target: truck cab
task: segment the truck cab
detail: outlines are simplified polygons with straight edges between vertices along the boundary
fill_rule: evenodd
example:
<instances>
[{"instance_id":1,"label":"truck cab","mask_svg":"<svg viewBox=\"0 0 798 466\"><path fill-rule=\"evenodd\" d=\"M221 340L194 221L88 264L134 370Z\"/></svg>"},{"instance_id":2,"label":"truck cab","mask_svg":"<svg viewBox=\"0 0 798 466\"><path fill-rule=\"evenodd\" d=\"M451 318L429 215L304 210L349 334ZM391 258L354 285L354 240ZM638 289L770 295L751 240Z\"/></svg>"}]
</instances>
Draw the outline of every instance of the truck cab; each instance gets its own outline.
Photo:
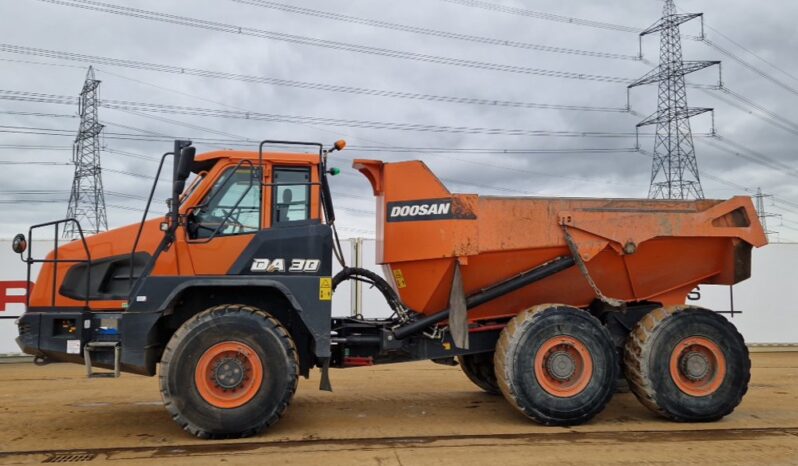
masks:
<instances>
[{"instance_id":1,"label":"truck cab","mask_svg":"<svg viewBox=\"0 0 798 466\"><path fill-rule=\"evenodd\" d=\"M249 304L259 309L267 309L291 334L297 346L301 372L307 374L311 367L329 358L329 350L332 255L332 235L328 220L332 215L332 203L324 200L326 151L317 145L318 153L263 152L227 150L210 152L194 157L181 148L176 159L184 158L185 180L174 179L180 190L170 200L176 213L94 235L63 244L58 236L70 219L33 226L24 242L48 228L54 236L56 248L41 260L28 248L25 259L29 264L42 263L39 276L29 293L27 313L20 318L18 343L24 352L35 355L40 362L72 362L153 376L169 336L199 310L230 302ZM116 346L127 349L113 354ZM180 161L175 160L175 173Z\"/></svg>"}]
</instances>

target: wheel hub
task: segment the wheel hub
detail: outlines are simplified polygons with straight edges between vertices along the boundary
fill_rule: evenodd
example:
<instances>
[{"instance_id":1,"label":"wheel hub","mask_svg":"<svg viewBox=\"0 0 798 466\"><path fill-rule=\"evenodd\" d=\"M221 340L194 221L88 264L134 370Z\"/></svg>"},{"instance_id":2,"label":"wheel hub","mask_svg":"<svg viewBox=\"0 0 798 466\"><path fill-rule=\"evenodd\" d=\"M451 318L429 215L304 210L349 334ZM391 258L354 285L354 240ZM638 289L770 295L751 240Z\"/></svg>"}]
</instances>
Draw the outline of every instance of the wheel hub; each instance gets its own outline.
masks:
<instances>
[{"instance_id":1,"label":"wheel hub","mask_svg":"<svg viewBox=\"0 0 798 466\"><path fill-rule=\"evenodd\" d=\"M538 348L534 363L535 376L542 389L551 396L562 398L567 398L575 396L582 392L589 384L593 375L593 368L592 357L586 345L575 337L568 335L557 335L546 341Z\"/></svg>"},{"instance_id":2,"label":"wheel hub","mask_svg":"<svg viewBox=\"0 0 798 466\"><path fill-rule=\"evenodd\" d=\"M696 335L685 338L675 346L671 353L669 368L671 378L678 389L689 396L700 397L709 396L717 391L723 383L726 375L726 358L720 346L711 339Z\"/></svg>"},{"instance_id":3,"label":"wheel hub","mask_svg":"<svg viewBox=\"0 0 798 466\"><path fill-rule=\"evenodd\" d=\"M200 396L208 403L216 408L229 409L241 407L254 398L260 389L264 378L264 367L260 358L253 348L245 343L237 341L223 341L212 346L205 351L196 363L195 374L195 384Z\"/></svg>"},{"instance_id":4,"label":"wheel hub","mask_svg":"<svg viewBox=\"0 0 798 466\"><path fill-rule=\"evenodd\" d=\"M684 355L681 360L680 368L682 373L689 379L693 381L698 381L704 379L710 371L711 365L706 356L698 352L693 351Z\"/></svg>"},{"instance_id":5,"label":"wheel hub","mask_svg":"<svg viewBox=\"0 0 798 466\"><path fill-rule=\"evenodd\" d=\"M241 385L244 380L246 370L243 363L237 358L231 358L227 357L220 360L214 371L214 382L220 387L228 390L235 389Z\"/></svg>"},{"instance_id":6,"label":"wheel hub","mask_svg":"<svg viewBox=\"0 0 798 466\"><path fill-rule=\"evenodd\" d=\"M554 379L561 381L567 381L572 377L576 369L576 364L572 356L564 351L556 351L549 356L547 363L547 370Z\"/></svg>"}]
</instances>

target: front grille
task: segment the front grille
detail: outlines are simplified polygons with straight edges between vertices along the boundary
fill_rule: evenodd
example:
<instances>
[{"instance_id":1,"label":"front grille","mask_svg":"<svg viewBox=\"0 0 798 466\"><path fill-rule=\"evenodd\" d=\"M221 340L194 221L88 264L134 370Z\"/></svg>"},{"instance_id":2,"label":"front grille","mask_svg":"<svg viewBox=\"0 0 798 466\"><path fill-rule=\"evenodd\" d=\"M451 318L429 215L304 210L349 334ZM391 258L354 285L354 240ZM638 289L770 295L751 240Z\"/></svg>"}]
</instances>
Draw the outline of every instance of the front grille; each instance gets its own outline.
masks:
<instances>
[{"instance_id":1,"label":"front grille","mask_svg":"<svg viewBox=\"0 0 798 466\"><path fill-rule=\"evenodd\" d=\"M21 322L18 325L18 329L20 337L21 336L30 333L31 329L31 328L30 324Z\"/></svg>"}]
</instances>

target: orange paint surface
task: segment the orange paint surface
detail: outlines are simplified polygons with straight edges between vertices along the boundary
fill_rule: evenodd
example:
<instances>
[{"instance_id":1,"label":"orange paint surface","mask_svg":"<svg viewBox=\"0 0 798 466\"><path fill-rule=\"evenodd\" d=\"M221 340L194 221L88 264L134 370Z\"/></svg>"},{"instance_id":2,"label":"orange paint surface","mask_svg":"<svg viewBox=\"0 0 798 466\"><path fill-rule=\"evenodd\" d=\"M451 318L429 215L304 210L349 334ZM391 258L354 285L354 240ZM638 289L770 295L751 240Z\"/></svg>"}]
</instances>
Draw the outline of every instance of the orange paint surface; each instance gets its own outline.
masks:
<instances>
[{"instance_id":1,"label":"orange paint surface","mask_svg":"<svg viewBox=\"0 0 798 466\"><path fill-rule=\"evenodd\" d=\"M749 277L750 247L762 247L768 242L749 197L737 197L727 200L674 201L670 200L506 197L452 194L421 161L391 163L369 160L355 160L353 166L364 174L372 186L377 201L377 261L403 273L406 286L398 290L404 302L412 309L430 314L447 308L455 261L460 260L466 296L470 295L558 257L571 254L565 239L566 229L572 237L591 276L604 295L628 302L653 301L668 305L684 303L687 293L699 284L734 284ZM586 308L596 296L577 266L480 306L468 315L473 320L511 316L536 304L556 302ZM389 220L388 204L425 200L449 200L460 209L454 218Z\"/></svg>"}]
</instances>

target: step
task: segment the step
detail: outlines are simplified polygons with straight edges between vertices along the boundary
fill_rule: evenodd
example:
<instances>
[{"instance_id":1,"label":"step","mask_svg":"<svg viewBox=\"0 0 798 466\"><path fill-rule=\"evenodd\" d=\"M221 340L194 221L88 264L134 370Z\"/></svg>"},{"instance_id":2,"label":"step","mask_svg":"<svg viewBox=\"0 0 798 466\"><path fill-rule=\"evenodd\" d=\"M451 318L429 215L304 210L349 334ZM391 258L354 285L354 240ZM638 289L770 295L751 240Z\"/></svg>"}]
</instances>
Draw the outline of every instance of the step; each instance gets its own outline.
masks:
<instances>
[{"instance_id":1,"label":"step","mask_svg":"<svg viewBox=\"0 0 798 466\"><path fill-rule=\"evenodd\" d=\"M121 346L120 342L106 341L93 341L88 343L84 347L84 359L88 378L118 378L120 374ZM94 372L92 367L91 354L93 352L99 352L102 351L114 351L114 368L112 372Z\"/></svg>"}]
</instances>

